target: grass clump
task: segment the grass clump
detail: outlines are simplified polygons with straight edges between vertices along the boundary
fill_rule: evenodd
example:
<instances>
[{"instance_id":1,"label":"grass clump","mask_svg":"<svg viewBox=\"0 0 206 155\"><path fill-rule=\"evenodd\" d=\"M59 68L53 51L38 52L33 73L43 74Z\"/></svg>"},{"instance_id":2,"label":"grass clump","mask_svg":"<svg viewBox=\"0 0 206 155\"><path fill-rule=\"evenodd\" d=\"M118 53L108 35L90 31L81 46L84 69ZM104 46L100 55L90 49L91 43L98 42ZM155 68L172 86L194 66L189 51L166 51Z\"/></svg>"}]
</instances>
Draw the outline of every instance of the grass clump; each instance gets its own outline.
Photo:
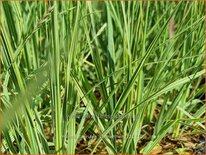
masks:
<instances>
[{"instance_id":1,"label":"grass clump","mask_svg":"<svg viewBox=\"0 0 206 155\"><path fill-rule=\"evenodd\" d=\"M180 140L187 137L195 146L199 136L204 133L205 128L203 124L205 111L204 102L204 62L204 2L154 2L150 1L116 2L69 2L65 1L43 2L24 2L1 2L1 24L2 72L1 76L2 82L1 96L2 126L2 142L1 149L2 153L21 154L47 154L51 153L64 154L87 153L101 153L110 154L123 153L134 154L141 153L145 154L156 153L190 153L194 151L192 145L185 144L183 140L180 147L176 146L170 149L164 149L164 143L174 145L166 140ZM190 139L195 135L197 139ZM190 133L186 137L185 133Z\"/></svg>"}]
</instances>

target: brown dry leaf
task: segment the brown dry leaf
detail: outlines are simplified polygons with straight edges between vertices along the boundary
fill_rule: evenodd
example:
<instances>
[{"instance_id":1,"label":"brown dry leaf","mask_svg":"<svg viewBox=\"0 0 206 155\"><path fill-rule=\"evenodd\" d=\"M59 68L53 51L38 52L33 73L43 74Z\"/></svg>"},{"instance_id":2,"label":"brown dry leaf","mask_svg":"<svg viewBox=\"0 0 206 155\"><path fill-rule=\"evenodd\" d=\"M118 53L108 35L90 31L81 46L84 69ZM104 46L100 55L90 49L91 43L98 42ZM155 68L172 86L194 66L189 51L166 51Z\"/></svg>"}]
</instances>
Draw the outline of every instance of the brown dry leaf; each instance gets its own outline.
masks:
<instances>
[{"instance_id":1,"label":"brown dry leaf","mask_svg":"<svg viewBox=\"0 0 206 155\"><path fill-rule=\"evenodd\" d=\"M191 148L195 148L197 146L193 143L191 142L188 142L184 143L185 147Z\"/></svg>"},{"instance_id":2,"label":"brown dry leaf","mask_svg":"<svg viewBox=\"0 0 206 155\"><path fill-rule=\"evenodd\" d=\"M175 146L175 144L169 143L167 144L166 144L162 146L164 148L162 149L168 150L169 149L173 149Z\"/></svg>"},{"instance_id":3,"label":"brown dry leaf","mask_svg":"<svg viewBox=\"0 0 206 155\"><path fill-rule=\"evenodd\" d=\"M155 154L163 152L162 151L162 146L158 145L156 145L153 149L151 153L151 154Z\"/></svg>"},{"instance_id":4,"label":"brown dry leaf","mask_svg":"<svg viewBox=\"0 0 206 155\"><path fill-rule=\"evenodd\" d=\"M182 141L187 142L185 141L189 141L191 140L187 137L180 137L179 140Z\"/></svg>"}]
</instances>

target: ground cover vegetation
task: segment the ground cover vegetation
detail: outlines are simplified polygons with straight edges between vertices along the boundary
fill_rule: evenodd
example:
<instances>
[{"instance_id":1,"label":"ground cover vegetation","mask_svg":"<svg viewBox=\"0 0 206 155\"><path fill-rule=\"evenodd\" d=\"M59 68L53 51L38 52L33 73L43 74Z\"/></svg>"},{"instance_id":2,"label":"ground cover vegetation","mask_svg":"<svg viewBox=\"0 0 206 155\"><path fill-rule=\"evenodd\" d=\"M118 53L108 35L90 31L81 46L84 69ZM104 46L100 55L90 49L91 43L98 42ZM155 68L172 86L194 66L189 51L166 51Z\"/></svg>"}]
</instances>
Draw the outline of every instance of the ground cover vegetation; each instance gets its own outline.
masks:
<instances>
[{"instance_id":1,"label":"ground cover vegetation","mask_svg":"<svg viewBox=\"0 0 206 155\"><path fill-rule=\"evenodd\" d=\"M6 1L1 3L1 103L2 121L1 152L12 154L41 154L58 153L62 154L87 153L99 153L108 154L125 153L130 154L171 153L175 154L194 153L199 148L203 150L204 145L200 144L200 139L204 139L205 128L204 123L204 116L205 112L204 97L205 88L204 81L204 61L205 57L204 38L205 25L204 20L204 2L196 1L163 2L145 1L132 1L128 2L120 1L85 2L57 1L50 2L44 1Z\"/></svg>"}]
</instances>

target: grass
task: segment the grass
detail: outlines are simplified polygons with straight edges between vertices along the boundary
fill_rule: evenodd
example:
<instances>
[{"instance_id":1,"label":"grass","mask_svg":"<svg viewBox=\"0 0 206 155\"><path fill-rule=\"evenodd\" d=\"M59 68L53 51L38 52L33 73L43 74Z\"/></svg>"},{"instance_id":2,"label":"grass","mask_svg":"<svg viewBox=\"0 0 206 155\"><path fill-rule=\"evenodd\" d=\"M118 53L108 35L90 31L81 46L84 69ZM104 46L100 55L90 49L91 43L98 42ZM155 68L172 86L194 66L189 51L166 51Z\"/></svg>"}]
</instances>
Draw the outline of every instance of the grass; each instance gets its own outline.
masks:
<instances>
[{"instance_id":1,"label":"grass","mask_svg":"<svg viewBox=\"0 0 206 155\"><path fill-rule=\"evenodd\" d=\"M1 44L2 51L1 84L2 138L1 152L9 154L46 154L53 153L60 154L93 153L115 154L120 153L135 154L139 153L150 154L157 150L161 153L194 153L192 149L183 144L170 150L163 150L163 141L169 137L178 140L186 133L192 132L189 137L205 134L204 120L205 108L203 96L205 89L203 81L205 72L204 67L204 2L187 2L183 1L177 2L154 2L150 1L114 2L109 1L99 2L69 2L65 1L39 2L1 2Z\"/></svg>"}]
</instances>

